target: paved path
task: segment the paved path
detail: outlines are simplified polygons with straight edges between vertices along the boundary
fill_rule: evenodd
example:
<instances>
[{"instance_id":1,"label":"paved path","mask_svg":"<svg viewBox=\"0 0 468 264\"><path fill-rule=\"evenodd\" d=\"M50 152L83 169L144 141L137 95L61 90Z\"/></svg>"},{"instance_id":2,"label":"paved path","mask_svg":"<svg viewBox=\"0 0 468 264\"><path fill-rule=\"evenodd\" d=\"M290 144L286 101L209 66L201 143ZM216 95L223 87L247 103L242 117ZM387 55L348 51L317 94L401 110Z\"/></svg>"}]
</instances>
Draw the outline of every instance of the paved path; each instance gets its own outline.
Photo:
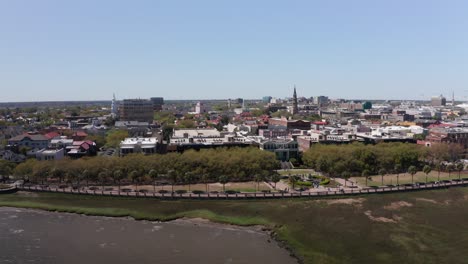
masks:
<instances>
[{"instance_id":1,"label":"paved path","mask_svg":"<svg viewBox=\"0 0 468 264\"><path fill-rule=\"evenodd\" d=\"M286 193L282 192L258 193L238 193L234 194L218 193L211 193L195 194L191 193L177 194L166 193L166 194L148 192L148 193L129 192L125 193L116 191L100 191L82 190L60 189L43 188L39 186L30 186L18 187L18 190L44 192L51 192L86 195L107 196L136 197L142 197L166 199L249 199L272 198L286 198L309 197L346 196L344 195L359 195L381 193L400 192L436 189L463 186L468 186L468 181L462 181L456 182L442 183L434 184L420 185L404 186L369 188L326 188L311 189L307 192L291 191Z\"/></svg>"}]
</instances>

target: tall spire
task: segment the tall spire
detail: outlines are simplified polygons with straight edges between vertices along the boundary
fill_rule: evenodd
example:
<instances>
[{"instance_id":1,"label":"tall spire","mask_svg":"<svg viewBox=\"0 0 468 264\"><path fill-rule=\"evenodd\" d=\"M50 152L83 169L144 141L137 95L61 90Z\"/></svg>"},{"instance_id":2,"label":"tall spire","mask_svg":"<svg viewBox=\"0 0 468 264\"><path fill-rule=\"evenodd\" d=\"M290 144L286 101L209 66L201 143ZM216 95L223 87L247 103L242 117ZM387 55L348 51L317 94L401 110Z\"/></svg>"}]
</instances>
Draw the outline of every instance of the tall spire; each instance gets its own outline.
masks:
<instances>
[{"instance_id":1,"label":"tall spire","mask_svg":"<svg viewBox=\"0 0 468 264\"><path fill-rule=\"evenodd\" d=\"M294 85L293 101L293 114L297 114L298 112L298 103L296 89L296 85Z\"/></svg>"}]
</instances>

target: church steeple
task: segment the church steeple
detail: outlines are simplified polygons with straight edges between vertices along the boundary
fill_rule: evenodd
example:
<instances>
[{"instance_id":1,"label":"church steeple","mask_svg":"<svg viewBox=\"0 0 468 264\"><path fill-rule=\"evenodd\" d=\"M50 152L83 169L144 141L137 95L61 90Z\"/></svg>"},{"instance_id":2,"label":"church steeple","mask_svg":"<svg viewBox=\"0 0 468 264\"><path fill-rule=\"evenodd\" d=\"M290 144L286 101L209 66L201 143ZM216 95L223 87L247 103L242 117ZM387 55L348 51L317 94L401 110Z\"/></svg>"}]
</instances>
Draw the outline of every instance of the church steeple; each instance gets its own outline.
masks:
<instances>
[{"instance_id":1,"label":"church steeple","mask_svg":"<svg viewBox=\"0 0 468 264\"><path fill-rule=\"evenodd\" d=\"M294 85L293 101L293 114L297 114L298 112L298 103L296 90L296 86Z\"/></svg>"}]
</instances>

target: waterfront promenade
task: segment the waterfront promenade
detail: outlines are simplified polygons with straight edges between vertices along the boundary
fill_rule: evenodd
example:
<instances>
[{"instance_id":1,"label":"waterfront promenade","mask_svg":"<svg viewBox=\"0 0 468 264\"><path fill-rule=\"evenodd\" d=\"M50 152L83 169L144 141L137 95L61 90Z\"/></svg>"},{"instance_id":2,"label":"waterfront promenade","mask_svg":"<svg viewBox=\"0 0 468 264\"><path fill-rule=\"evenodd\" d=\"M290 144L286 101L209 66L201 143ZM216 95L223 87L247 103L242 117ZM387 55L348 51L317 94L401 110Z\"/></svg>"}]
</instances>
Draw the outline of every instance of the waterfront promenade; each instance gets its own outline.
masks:
<instances>
[{"instance_id":1,"label":"waterfront promenade","mask_svg":"<svg viewBox=\"0 0 468 264\"><path fill-rule=\"evenodd\" d=\"M384 193L389 193L415 191L456 187L468 186L468 180L460 180L458 181L445 181L436 183L420 184L408 184L399 186L361 187L321 188L304 191L300 191L294 190L286 192L249 192L225 193L221 192L213 193L194 193L188 192L184 193L170 192L166 193L152 192L142 192L128 191L126 192L114 190L109 191L103 190L76 189L64 188L53 188L36 185L30 186L16 186L17 190L25 191L40 192L65 193L69 194L84 195L106 196L113 197L130 197L147 198L170 199L270 199L293 198L320 197L330 197L356 195L362 195Z\"/></svg>"}]
</instances>

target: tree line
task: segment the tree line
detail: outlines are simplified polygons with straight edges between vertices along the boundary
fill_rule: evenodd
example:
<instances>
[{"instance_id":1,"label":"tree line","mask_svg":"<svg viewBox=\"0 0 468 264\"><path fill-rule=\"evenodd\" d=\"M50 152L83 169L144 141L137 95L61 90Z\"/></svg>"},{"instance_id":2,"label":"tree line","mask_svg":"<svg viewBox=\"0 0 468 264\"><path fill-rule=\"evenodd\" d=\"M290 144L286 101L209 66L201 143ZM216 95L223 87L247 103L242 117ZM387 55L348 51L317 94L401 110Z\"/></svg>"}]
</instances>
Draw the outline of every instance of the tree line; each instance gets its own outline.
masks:
<instances>
[{"instance_id":1,"label":"tree line","mask_svg":"<svg viewBox=\"0 0 468 264\"><path fill-rule=\"evenodd\" d=\"M163 155L153 155L131 154L124 157L88 157L76 160L66 159L54 161L39 161L31 159L13 168L13 173L17 178L29 180L40 183L52 178L61 182L66 181L80 184L92 182L105 184L109 182L118 183L122 182L145 183L159 181L168 181L173 184L184 183L212 182L243 181L253 180L266 177L280 166L273 153L253 148L207 149L198 151L192 150L181 153L170 153Z\"/></svg>"},{"instance_id":2,"label":"tree line","mask_svg":"<svg viewBox=\"0 0 468 264\"><path fill-rule=\"evenodd\" d=\"M345 145L329 145L317 144L312 146L309 150L304 153L302 158L305 165L333 177L343 177L376 175L386 173L396 173L407 172L409 168L420 170L426 165L438 170L445 168L453 169L455 165L444 165L450 162L456 161L462 156L464 149L457 145L435 144L430 148L419 145L397 142L399 143L382 143L374 145L367 145L360 143L356 143Z\"/></svg>"}]
</instances>

